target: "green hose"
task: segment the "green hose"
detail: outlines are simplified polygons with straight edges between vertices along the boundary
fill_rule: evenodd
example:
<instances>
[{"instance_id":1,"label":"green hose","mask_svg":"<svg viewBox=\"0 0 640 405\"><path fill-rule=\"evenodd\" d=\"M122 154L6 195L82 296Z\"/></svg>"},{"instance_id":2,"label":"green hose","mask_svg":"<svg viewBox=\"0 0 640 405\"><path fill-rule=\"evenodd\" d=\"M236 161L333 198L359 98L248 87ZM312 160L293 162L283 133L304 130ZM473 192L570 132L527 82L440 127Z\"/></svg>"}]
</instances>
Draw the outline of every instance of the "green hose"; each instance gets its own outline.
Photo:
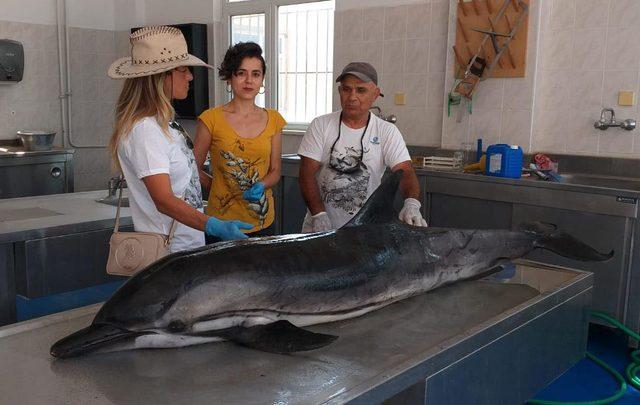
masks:
<instances>
[{"instance_id":1,"label":"green hose","mask_svg":"<svg viewBox=\"0 0 640 405\"><path fill-rule=\"evenodd\" d=\"M534 399L527 401L528 404L541 405L600 405L609 404L617 400L623 396L627 388L627 384L622 375L603 361L587 351L585 356L593 361L614 376L619 384L619 390L613 395L606 398L592 401L572 402L541 400ZM632 361L628 366L625 371L627 379L631 385L637 389L640 389L640 377L637 375L640 370L640 350L635 350L631 355ZM619 329L632 338L640 341L640 335L634 332L624 325L612 317L604 313L592 310L589 314L593 317L602 319Z\"/></svg>"}]
</instances>

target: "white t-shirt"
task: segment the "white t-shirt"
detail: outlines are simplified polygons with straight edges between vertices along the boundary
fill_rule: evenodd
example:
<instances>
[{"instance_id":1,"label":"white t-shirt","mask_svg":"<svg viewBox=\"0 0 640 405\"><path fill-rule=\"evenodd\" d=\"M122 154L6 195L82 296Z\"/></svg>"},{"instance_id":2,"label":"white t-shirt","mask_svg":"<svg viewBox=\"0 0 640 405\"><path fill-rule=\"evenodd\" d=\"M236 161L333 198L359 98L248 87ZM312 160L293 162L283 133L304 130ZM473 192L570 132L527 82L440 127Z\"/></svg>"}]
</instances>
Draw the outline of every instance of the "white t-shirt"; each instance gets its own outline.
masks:
<instances>
[{"instance_id":1,"label":"white t-shirt","mask_svg":"<svg viewBox=\"0 0 640 405\"><path fill-rule=\"evenodd\" d=\"M401 134L396 126L372 114L363 138L365 128L351 129L340 121L340 110L314 119L310 124L298 150L299 155L321 162L322 166L317 175L317 179L325 209L335 229L344 225L354 216L380 184L386 167L391 168L400 163L410 160L410 156ZM331 148L338 137L338 125L340 125L340 136L333 149L333 165L340 168L357 167L352 173L343 173L329 167ZM308 211L303 224L303 232L310 231L310 214ZM364 148L362 163L357 165L361 152Z\"/></svg>"},{"instance_id":2,"label":"white t-shirt","mask_svg":"<svg viewBox=\"0 0 640 405\"><path fill-rule=\"evenodd\" d=\"M130 207L135 230L140 232L169 233L172 218L161 213L157 209L142 179L148 176L164 173L169 174L172 189L175 196L182 198L189 204L203 213L203 203L197 167L193 153L187 146L183 135L175 129L169 128L170 140L162 130L155 118L147 117L137 122L129 134L121 140L118 149L118 156L130 193ZM170 249L173 252L204 246L204 233L176 221L175 229Z\"/></svg>"}]
</instances>

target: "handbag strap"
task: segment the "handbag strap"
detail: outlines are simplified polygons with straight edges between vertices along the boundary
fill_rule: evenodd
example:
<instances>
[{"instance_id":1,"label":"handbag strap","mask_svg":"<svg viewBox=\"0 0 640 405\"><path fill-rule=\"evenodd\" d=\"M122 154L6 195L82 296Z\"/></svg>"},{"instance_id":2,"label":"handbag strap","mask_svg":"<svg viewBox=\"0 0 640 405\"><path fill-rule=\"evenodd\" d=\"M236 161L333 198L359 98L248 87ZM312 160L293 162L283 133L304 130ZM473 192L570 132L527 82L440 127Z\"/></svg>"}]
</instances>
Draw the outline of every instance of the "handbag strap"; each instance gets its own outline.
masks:
<instances>
[{"instance_id":1,"label":"handbag strap","mask_svg":"<svg viewBox=\"0 0 640 405\"><path fill-rule=\"evenodd\" d=\"M121 174L118 179L119 183L118 185L119 191L118 203L116 213L114 228L114 233L118 233L119 231L120 213L122 201L123 187L124 176ZM176 220L172 219L169 232L165 240L165 246L169 245L173 236L176 226Z\"/></svg>"}]
</instances>

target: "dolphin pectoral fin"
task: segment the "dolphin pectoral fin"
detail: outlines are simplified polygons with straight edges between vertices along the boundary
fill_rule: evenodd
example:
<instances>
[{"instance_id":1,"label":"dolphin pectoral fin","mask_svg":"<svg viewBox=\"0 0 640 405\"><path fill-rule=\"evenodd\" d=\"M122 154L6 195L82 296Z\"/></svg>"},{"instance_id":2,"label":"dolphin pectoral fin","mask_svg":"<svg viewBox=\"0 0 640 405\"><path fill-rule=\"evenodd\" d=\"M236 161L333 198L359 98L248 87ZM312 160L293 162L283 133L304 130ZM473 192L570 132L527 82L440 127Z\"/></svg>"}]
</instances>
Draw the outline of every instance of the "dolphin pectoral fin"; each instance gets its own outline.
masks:
<instances>
[{"instance_id":1,"label":"dolphin pectoral fin","mask_svg":"<svg viewBox=\"0 0 640 405\"><path fill-rule=\"evenodd\" d=\"M484 281L488 281L505 280L510 279L514 277L516 273L516 267L514 263L508 258L498 258L492 263L492 267L488 268L477 278Z\"/></svg>"},{"instance_id":2,"label":"dolphin pectoral fin","mask_svg":"<svg viewBox=\"0 0 640 405\"><path fill-rule=\"evenodd\" d=\"M317 333L300 328L285 320L281 320L269 324L252 326L247 328L236 328L226 333L224 337L239 344L262 351L283 354L296 352L313 350L330 344L338 338L337 336Z\"/></svg>"}]
</instances>

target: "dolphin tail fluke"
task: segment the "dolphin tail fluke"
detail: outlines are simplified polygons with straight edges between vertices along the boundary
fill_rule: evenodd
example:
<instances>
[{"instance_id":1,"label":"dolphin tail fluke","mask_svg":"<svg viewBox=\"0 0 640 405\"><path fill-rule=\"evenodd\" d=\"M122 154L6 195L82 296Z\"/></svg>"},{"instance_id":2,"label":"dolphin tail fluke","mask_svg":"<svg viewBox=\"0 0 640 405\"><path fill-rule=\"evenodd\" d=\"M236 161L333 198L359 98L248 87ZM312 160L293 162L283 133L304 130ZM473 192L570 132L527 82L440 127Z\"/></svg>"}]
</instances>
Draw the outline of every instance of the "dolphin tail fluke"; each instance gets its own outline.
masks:
<instances>
[{"instance_id":1,"label":"dolphin tail fluke","mask_svg":"<svg viewBox=\"0 0 640 405\"><path fill-rule=\"evenodd\" d=\"M53 345L50 350L50 354L54 357L59 358L66 358L73 357L95 351L128 338L135 337L141 333L127 331L108 324L93 324L72 334L60 340Z\"/></svg>"},{"instance_id":2,"label":"dolphin tail fluke","mask_svg":"<svg viewBox=\"0 0 640 405\"><path fill-rule=\"evenodd\" d=\"M258 325L246 328L238 328L233 332L225 336L228 339L245 346L259 350L268 352L284 354L317 349L327 345L336 340L337 336L316 333L297 327L284 319L276 322L264 325Z\"/></svg>"},{"instance_id":3,"label":"dolphin tail fluke","mask_svg":"<svg viewBox=\"0 0 640 405\"><path fill-rule=\"evenodd\" d=\"M534 242L535 247L548 250L565 257L576 260L585 261L605 261L610 259L614 254L613 249L608 253L603 253L599 252L590 246L570 235L564 232L558 231L543 237Z\"/></svg>"},{"instance_id":4,"label":"dolphin tail fluke","mask_svg":"<svg viewBox=\"0 0 640 405\"><path fill-rule=\"evenodd\" d=\"M614 254L613 250L608 253L602 253L590 246L565 232L557 230L556 226L552 224L541 222L532 222L524 224L520 227L523 231L532 235L536 238L534 242L534 247L548 250L560 255L574 260L587 261L605 261L610 259Z\"/></svg>"}]
</instances>

